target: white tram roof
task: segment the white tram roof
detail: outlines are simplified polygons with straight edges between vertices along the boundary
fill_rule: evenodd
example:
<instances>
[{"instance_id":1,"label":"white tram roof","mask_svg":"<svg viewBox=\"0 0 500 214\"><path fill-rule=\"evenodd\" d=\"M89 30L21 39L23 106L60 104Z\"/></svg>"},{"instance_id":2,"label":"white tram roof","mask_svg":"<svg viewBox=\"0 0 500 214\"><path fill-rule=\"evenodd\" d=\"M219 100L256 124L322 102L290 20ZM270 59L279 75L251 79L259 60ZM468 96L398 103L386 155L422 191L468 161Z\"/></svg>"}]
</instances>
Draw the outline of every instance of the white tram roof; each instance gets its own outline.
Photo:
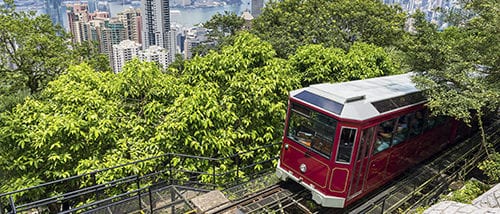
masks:
<instances>
[{"instance_id":1,"label":"white tram roof","mask_svg":"<svg viewBox=\"0 0 500 214\"><path fill-rule=\"evenodd\" d=\"M329 83L317 84L290 92L290 96L304 102L322 109L343 118L357 120L365 120L407 107L425 102L425 98L421 95L420 91L411 80L412 73L380 77L362 80L338 83Z\"/></svg>"}]
</instances>

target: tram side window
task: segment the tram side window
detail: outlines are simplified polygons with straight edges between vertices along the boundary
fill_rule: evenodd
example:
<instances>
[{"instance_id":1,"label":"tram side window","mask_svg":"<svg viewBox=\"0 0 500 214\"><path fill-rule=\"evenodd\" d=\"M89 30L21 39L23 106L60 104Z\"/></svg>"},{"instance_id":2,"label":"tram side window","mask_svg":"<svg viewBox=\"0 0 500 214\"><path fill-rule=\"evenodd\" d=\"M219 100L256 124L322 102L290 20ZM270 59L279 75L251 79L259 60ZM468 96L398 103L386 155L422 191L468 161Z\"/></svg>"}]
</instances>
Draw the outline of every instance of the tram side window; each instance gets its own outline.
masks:
<instances>
[{"instance_id":1,"label":"tram side window","mask_svg":"<svg viewBox=\"0 0 500 214\"><path fill-rule=\"evenodd\" d=\"M290 115L288 128L287 131L287 137L318 153L330 158L332 150L334 139L336 123L334 119L313 110L294 104Z\"/></svg>"},{"instance_id":2,"label":"tram side window","mask_svg":"<svg viewBox=\"0 0 500 214\"><path fill-rule=\"evenodd\" d=\"M396 119L391 120L387 121L381 123L378 127L377 132L377 137L375 143L373 147L373 154L375 154L387 149L390 147L393 135L394 125L396 121Z\"/></svg>"},{"instance_id":3,"label":"tram side window","mask_svg":"<svg viewBox=\"0 0 500 214\"><path fill-rule=\"evenodd\" d=\"M433 128L442 124L446 121L446 117L442 116L429 116L429 118L427 120L426 130L432 129Z\"/></svg>"},{"instance_id":4,"label":"tram side window","mask_svg":"<svg viewBox=\"0 0 500 214\"><path fill-rule=\"evenodd\" d=\"M399 118L398 122L397 127L395 130L394 136L393 138L392 145L395 145L400 143L406 140L408 135L409 128L409 124L412 117L413 117L413 113L409 113L411 114L404 115L400 117Z\"/></svg>"},{"instance_id":5,"label":"tram side window","mask_svg":"<svg viewBox=\"0 0 500 214\"><path fill-rule=\"evenodd\" d=\"M356 129L343 127L342 130L339 142L339 146L336 159L336 162L346 163L350 163L355 139L356 135Z\"/></svg>"},{"instance_id":6,"label":"tram side window","mask_svg":"<svg viewBox=\"0 0 500 214\"><path fill-rule=\"evenodd\" d=\"M425 120L424 116L425 114L424 110L420 110L416 112L415 112L414 116L411 118L410 123L410 137L412 137L417 136L421 134L424 128Z\"/></svg>"}]
</instances>

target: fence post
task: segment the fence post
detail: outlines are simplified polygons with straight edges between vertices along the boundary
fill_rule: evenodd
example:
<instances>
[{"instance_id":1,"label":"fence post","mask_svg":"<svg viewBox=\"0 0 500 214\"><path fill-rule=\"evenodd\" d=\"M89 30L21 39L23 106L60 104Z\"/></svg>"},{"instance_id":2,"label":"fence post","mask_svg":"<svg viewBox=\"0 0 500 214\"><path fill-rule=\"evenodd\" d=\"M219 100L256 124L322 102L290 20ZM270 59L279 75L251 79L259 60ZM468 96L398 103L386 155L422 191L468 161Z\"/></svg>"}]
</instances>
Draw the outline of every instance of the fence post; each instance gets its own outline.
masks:
<instances>
[{"instance_id":1,"label":"fence post","mask_svg":"<svg viewBox=\"0 0 500 214\"><path fill-rule=\"evenodd\" d=\"M12 211L13 214L16 214L17 212L14 200L13 199L12 194L10 197L10 204Z\"/></svg>"},{"instance_id":2,"label":"fence post","mask_svg":"<svg viewBox=\"0 0 500 214\"><path fill-rule=\"evenodd\" d=\"M213 172L213 183L215 189L216 186L216 166L214 162L217 160L215 159L212 160Z\"/></svg>"},{"instance_id":3,"label":"fence post","mask_svg":"<svg viewBox=\"0 0 500 214\"><path fill-rule=\"evenodd\" d=\"M171 186L170 191L170 195L172 203L173 202L176 200L176 195L174 191L175 191L174 186ZM175 205L176 204L172 205L171 209L171 213L174 214L175 214Z\"/></svg>"},{"instance_id":4,"label":"fence post","mask_svg":"<svg viewBox=\"0 0 500 214\"><path fill-rule=\"evenodd\" d=\"M150 208L150 213L153 214L153 205L152 196L151 187L152 186L148 187L149 200Z\"/></svg>"},{"instance_id":5,"label":"fence post","mask_svg":"<svg viewBox=\"0 0 500 214\"><path fill-rule=\"evenodd\" d=\"M236 178L236 185L238 185L240 180L239 178L240 162L239 152L237 156L236 155L237 160L236 158L237 163Z\"/></svg>"},{"instance_id":6,"label":"fence post","mask_svg":"<svg viewBox=\"0 0 500 214\"><path fill-rule=\"evenodd\" d=\"M97 188L95 188L96 183L97 184L96 180L96 176L94 172L92 174L91 172L92 186L94 186L95 190L94 189L96 200L99 200L99 193Z\"/></svg>"},{"instance_id":7,"label":"fence post","mask_svg":"<svg viewBox=\"0 0 500 214\"><path fill-rule=\"evenodd\" d=\"M141 196L140 185L140 176L138 175L136 175L136 183L138 191L138 197L139 209L142 210Z\"/></svg>"},{"instance_id":8,"label":"fence post","mask_svg":"<svg viewBox=\"0 0 500 214\"><path fill-rule=\"evenodd\" d=\"M168 159L169 175L169 184L172 185L173 185L173 180L172 175L173 177L172 166L172 155L170 152L168 155Z\"/></svg>"}]
</instances>

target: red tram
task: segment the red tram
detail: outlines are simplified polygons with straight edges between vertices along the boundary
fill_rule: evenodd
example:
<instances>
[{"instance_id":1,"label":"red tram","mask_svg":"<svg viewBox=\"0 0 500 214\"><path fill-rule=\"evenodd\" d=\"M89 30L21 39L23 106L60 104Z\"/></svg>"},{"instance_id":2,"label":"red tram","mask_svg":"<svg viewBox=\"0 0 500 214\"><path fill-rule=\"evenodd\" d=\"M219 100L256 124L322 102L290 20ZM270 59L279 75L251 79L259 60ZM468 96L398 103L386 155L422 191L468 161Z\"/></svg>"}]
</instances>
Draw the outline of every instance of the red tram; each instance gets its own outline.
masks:
<instances>
[{"instance_id":1,"label":"red tram","mask_svg":"<svg viewBox=\"0 0 500 214\"><path fill-rule=\"evenodd\" d=\"M388 181L420 161L430 156L455 140L457 129L459 125L456 121L442 117L431 117L424 105L426 100L411 81L411 74L389 76L334 84L318 84L290 92L288 110L280 158L276 174L283 180L291 179L299 183L311 191L313 200L324 207L345 207Z\"/></svg>"}]
</instances>

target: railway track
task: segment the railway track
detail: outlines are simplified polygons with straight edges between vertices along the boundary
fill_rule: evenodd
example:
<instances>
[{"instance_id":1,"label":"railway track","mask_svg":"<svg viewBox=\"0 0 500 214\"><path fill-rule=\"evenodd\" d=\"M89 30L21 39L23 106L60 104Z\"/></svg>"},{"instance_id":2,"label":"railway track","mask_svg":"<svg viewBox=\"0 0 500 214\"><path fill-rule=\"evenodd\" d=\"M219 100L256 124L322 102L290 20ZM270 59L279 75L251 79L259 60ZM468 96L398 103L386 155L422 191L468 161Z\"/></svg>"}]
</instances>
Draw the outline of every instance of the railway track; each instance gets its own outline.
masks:
<instances>
[{"instance_id":1,"label":"railway track","mask_svg":"<svg viewBox=\"0 0 500 214\"><path fill-rule=\"evenodd\" d=\"M286 182L281 182L246 196L241 199L235 200L230 203L209 211L205 213L267 213L273 211L278 211L284 213L290 213L292 209L298 211L301 213L312 213L303 205L299 203L304 200L304 196L308 194L306 190L297 186L294 187L294 184ZM291 205L299 205L293 207Z\"/></svg>"},{"instance_id":2,"label":"railway track","mask_svg":"<svg viewBox=\"0 0 500 214\"><path fill-rule=\"evenodd\" d=\"M373 193L345 209L327 208L320 207L312 201L310 192L294 182L282 182L238 199L206 213L305 213L309 214L318 213L407 213L418 206L432 203L442 193L447 190L449 184L454 180L463 178L485 157L479 152L481 148L479 133L474 136L436 155L425 162L409 170L387 185L373 192ZM500 146L500 122L498 120L486 129L486 136L496 147Z\"/></svg>"}]
</instances>

